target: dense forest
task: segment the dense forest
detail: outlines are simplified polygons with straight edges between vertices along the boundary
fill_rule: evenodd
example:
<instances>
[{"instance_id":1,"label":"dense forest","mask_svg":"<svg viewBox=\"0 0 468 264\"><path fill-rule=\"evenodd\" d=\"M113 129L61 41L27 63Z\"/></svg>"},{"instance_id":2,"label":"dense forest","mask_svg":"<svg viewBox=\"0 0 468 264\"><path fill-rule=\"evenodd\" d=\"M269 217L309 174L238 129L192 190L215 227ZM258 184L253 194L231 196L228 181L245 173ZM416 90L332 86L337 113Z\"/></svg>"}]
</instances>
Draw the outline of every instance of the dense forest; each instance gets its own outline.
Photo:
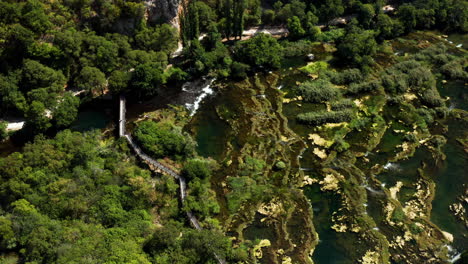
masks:
<instances>
[{"instance_id":1,"label":"dense forest","mask_svg":"<svg viewBox=\"0 0 468 264\"><path fill-rule=\"evenodd\" d=\"M366 174L378 175L383 167L362 165L358 161L384 141L387 128L406 133L401 139L404 157L394 154L395 161L413 156L419 147L428 149L435 160L445 160L442 148L448 141L442 134L445 119L456 118L465 132L467 115L463 110L452 111L448 98L440 94L440 85L448 81L468 83L468 56L464 47L456 48L423 36L416 44L404 39L426 31L467 36L468 28L468 0L187 0L84 0L6 0L0 3L0 142L15 142L17 152L0 155L0 263L217 263L221 258L229 263L312 263L312 254L319 241L312 219L314 202L305 197L304 181L320 182L322 191L336 191L336 200L346 204L333 215L333 223L348 221L348 229L373 228L384 220L371 220L357 211L367 198L357 188L364 185L360 179ZM218 80L223 103L215 108L215 115L229 128L222 158L211 158L199 152L197 138L191 128L197 121L182 107L170 105L132 121L131 130L135 140L147 154L179 172L188 181L186 201L180 201L178 182L169 175L158 173L137 158L125 140L107 132L97 130L78 132L70 128L83 108L125 95L134 105L156 96L180 91L183 83L201 78ZM352 263L447 263L447 254L439 249L448 243L442 232L429 218L430 210L413 218L389 190L384 190L388 225L380 234L362 235L359 250L343 246L354 258ZM306 136L325 151L315 148L311 178L302 171L296 158L306 146ZM425 202L431 207L435 183L421 169L418 189L429 189ZM280 82L274 74L292 75L292 88L285 92L269 89ZM389 233L404 237L419 236L404 249L392 245ZM253 222L258 233L274 230L268 239L252 238L244 232ZM204 230L192 229L186 217L186 212L194 212ZM288 111L287 103L309 104L298 111ZM291 66L287 62L298 58L310 60L302 66ZM17 120L26 122L21 129L9 129L7 125ZM400 55L391 48L397 44L407 49ZM466 148L468 140L462 137L458 141ZM300 135L299 129L308 130L308 135ZM270 34L268 30L277 30L282 34ZM340 230L338 223L331 229ZM245 33L254 28L255 34Z\"/></svg>"}]
</instances>

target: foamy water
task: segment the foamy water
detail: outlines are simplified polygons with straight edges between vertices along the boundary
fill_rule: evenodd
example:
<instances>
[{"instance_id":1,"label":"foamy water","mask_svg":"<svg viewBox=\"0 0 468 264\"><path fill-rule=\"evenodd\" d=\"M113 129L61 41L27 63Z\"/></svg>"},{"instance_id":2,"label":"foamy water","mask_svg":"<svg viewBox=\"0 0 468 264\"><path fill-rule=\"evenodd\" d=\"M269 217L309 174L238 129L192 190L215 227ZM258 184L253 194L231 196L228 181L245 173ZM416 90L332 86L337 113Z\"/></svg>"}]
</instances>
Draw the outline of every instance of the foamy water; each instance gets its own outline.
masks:
<instances>
[{"instance_id":1,"label":"foamy water","mask_svg":"<svg viewBox=\"0 0 468 264\"><path fill-rule=\"evenodd\" d=\"M187 103L185 104L186 108L190 111L190 116L193 116L199 108L201 103L205 97L206 98L209 94L210 95L214 93L214 90L210 88L215 79L211 79L206 86L204 86L201 90L201 94L198 95L195 100L194 103ZM183 91L188 92L190 88L188 84L185 84L182 88Z\"/></svg>"},{"instance_id":2,"label":"foamy water","mask_svg":"<svg viewBox=\"0 0 468 264\"><path fill-rule=\"evenodd\" d=\"M396 171L400 170L400 169L399 165L394 163L388 162L389 163L385 164L383 168L386 170L396 170Z\"/></svg>"},{"instance_id":3,"label":"foamy water","mask_svg":"<svg viewBox=\"0 0 468 264\"><path fill-rule=\"evenodd\" d=\"M462 253L459 252L450 245L446 245L444 246L448 249L448 253L447 256L449 257L449 261L450 263L454 263L459 260L461 259L461 257Z\"/></svg>"}]
</instances>

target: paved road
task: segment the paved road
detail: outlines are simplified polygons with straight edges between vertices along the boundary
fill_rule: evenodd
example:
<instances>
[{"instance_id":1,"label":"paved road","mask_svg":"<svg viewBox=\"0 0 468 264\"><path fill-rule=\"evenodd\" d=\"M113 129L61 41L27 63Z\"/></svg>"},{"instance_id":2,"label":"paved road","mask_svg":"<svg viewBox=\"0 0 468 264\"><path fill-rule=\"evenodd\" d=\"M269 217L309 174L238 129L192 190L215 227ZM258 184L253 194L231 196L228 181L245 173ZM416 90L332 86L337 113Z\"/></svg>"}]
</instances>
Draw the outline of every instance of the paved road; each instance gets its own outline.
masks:
<instances>
[{"instance_id":1,"label":"paved road","mask_svg":"<svg viewBox=\"0 0 468 264\"><path fill-rule=\"evenodd\" d=\"M160 171L175 178L175 179L179 181L180 193L180 198L183 205L185 201L187 189L187 184L185 178L180 175L176 172L170 168L159 162L153 159L142 151L142 149L137 145L129 134L125 133L125 126L126 120L125 115L126 101L124 96L120 96L119 122L119 137L125 137L128 142L138 157L146 163L152 168L155 168ZM194 228L198 230L202 229L198 220L191 211L186 212L187 217ZM226 264L226 261L215 253L214 254L215 257L220 264Z\"/></svg>"}]
</instances>

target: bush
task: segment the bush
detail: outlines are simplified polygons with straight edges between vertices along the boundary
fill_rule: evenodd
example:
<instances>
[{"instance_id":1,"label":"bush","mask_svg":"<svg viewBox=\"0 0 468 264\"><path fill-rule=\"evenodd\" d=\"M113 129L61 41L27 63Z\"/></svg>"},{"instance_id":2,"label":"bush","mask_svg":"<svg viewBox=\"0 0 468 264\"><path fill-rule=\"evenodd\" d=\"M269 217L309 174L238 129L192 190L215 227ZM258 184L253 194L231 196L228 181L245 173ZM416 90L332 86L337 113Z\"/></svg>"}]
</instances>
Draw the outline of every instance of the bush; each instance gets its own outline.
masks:
<instances>
[{"instance_id":1,"label":"bush","mask_svg":"<svg viewBox=\"0 0 468 264\"><path fill-rule=\"evenodd\" d=\"M210 170L208 162L204 160L198 159L192 159L185 163L181 174L189 180L196 179L194 178L205 179L209 179L211 176L211 170Z\"/></svg>"},{"instance_id":2,"label":"bush","mask_svg":"<svg viewBox=\"0 0 468 264\"><path fill-rule=\"evenodd\" d=\"M381 82L386 92L390 93L391 94L400 94L406 92L408 88L408 84L407 77L405 74L399 74L395 73L397 74L387 74L383 76L382 75Z\"/></svg>"},{"instance_id":3,"label":"bush","mask_svg":"<svg viewBox=\"0 0 468 264\"><path fill-rule=\"evenodd\" d=\"M282 161L278 161L277 163L276 161L275 168L277 170L282 170L286 168L286 164Z\"/></svg>"},{"instance_id":4,"label":"bush","mask_svg":"<svg viewBox=\"0 0 468 264\"><path fill-rule=\"evenodd\" d=\"M423 104L424 104L430 107L439 107L444 105L444 101L443 100L440 96L438 92L435 88L430 88L432 89L427 89L423 92L422 93L420 98Z\"/></svg>"},{"instance_id":5,"label":"bush","mask_svg":"<svg viewBox=\"0 0 468 264\"><path fill-rule=\"evenodd\" d=\"M399 207L397 207L393 212L391 219L394 222L402 222L405 218L405 214L403 210Z\"/></svg>"},{"instance_id":6,"label":"bush","mask_svg":"<svg viewBox=\"0 0 468 264\"><path fill-rule=\"evenodd\" d=\"M315 103L319 103L324 101L333 100L340 96L340 90L334 86L327 80L323 79L313 81L309 81L304 83L298 87L299 94L303 96L304 100L310 102Z\"/></svg>"},{"instance_id":7,"label":"bush","mask_svg":"<svg viewBox=\"0 0 468 264\"><path fill-rule=\"evenodd\" d=\"M250 69L250 66L246 64L238 62L233 62L231 65L231 76L236 79L243 79L247 78L247 73Z\"/></svg>"},{"instance_id":8,"label":"bush","mask_svg":"<svg viewBox=\"0 0 468 264\"><path fill-rule=\"evenodd\" d=\"M408 82L411 87L419 87L431 85L435 84L435 79L433 75L429 69L422 67L417 67L419 68L415 68L408 71Z\"/></svg>"},{"instance_id":9,"label":"bush","mask_svg":"<svg viewBox=\"0 0 468 264\"><path fill-rule=\"evenodd\" d=\"M407 73L412 69L418 68L422 65L418 62L414 60L409 60L407 61L401 62L393 66L392 69L405 73Z\"/></svg>"},{"instance_id":10,"label":"bush","mask_svg":"<svg viewBox=\"0 0 468 264\"><path fill-rule=\"evenodd\" d=\"M318 61L316 62L312 62L307 64L306 66L299 68L299 70L308 74L317 74L328 69L328 63L324 61Z\"/></svg>"},{"instance_id":11,"label":"bush","mask_svg":"<svg viewBox=\"0 0 468 264\"><path fill-rule=\"evenodd\" d=\"M1 122L0 120L0 142L7 138L8 137L8 133L6 129L7 129L7 122Z\"/></svg>"},{"instance_id":12,"label":"bush","mask_svg":"<svg viewBox=\"0 0 468 264\"><path fill-rule=\"evenodd\" d=\"M434 119L435 111L431 109L424 108L420 108L418 109L417 110L417 114L423 119L426 124L430 124L434 122Z\"/></svg>"},{"instance_id":13,"label":"bush","mask_svg":"<svg viewBox=\"0 0 468 264\"><path fill-rule=\"evenodd\" d=\"M457 60L447 63L440 68L440 72L444 74L446 78L451 79L458 79L466 81L468 80L468 74L463 65L464 61L465 60Z\"/></svg>"},{"instance_id":14,"label":"bush","mask_svg":"<svg viewBox=\"0 0 468 264\"><path fill-rule=\"evenodd\" d=\"M333 123L348 122L352 120L353 111L349 110L345 110L341 111L329 112L325 111L313 112L304 113L297 115L297 118L299 122L310 125L321 125L327 123Z\"/></svg>"},{"instance_id":15,"label":"bush","mask_svg":"<svg viewBox=\"0 0 468 264\"><path fill-rule=\"evenodd\" d=\"M348 109L349 108L353 108L355 105L353 101L349 99L342 99L344 100L336 101L331 103L331 109L335 111L340 110Z\"/></svg>"},{"instance_id":16,"label":"bush","mask_svg":"<svg viewBox=\"0 0 468 264\"><path fill-rule=\"evenodd\" d=\"M300 40L295 42L283 41L281 44L283 48L283 55L286 57L291 57L304 56L313 52L313 43L307 40Z\"/></svg>"},{"instance_id":17,"label":"bush","mask_svg":"<svg viewBox=\"0 0 468 264\"><path fill-rule=\"evenodd\" d=\"M343 28L339 28L337 29L333 29L320 33L317 37L317 41L324 42L334 42L339 39L345 35L345 29Z\"/></svg>"},{"instance_id":18,"label":"bush","mask_svg":"<svg viewBox=\"0 0 468 264\"><path fill-rule=\"evenodd\" d=\"M353 94L368 93L376 90L380 87L381 87L380 83L377 81L372 81L368 82L360 83L354 84L356 83L351 84L346 92L348 94Z\"/></svg>"},{"instance_id":19,"label":"bush","mask_svg":"<svg viewBox=\"0 0 468 264\"><path fill-rule=\"evenodd\" d=\"M347 85L351 83L358 82L363 80L363 75L359 69L355 68L351 69L347 69L341 72L332 72L330 71L326 73L330 79L331 82L337 85Z\"/></svg>"},{"instance_id":20,"label":"bush","mask_svg":"<svg viewBox=\"0 0 468 264\"><path fill-rule=\"evenodd\" d=\"M423 229L414 223L412 223L409 227L410 230L412 234L418 234L422 232L423 230Z\"/></svg>"}]
</instances>

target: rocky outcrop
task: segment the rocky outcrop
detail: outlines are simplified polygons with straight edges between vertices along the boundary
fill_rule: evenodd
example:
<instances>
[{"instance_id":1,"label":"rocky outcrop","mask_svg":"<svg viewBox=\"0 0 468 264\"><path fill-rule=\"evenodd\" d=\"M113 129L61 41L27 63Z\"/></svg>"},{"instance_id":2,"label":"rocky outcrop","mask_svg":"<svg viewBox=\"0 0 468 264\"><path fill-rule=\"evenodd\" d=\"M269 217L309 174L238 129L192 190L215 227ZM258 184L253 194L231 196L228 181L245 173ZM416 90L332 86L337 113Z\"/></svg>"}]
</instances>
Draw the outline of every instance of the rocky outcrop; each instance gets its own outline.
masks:
<instances>
[{"instance_id":1,"label":"rocky outcrop","mask_svg":"<svg viewBox=\"0 0 468 264\"><path fill-rule=\"evenodd\" d=\"M150 23L155 22L164 22L169 23L173 25L179 29L179 25L178 16L181 6L182 0L146 0L144 1L146 8L146 13L147 19Z\"/></svg>"}]
</instances>

